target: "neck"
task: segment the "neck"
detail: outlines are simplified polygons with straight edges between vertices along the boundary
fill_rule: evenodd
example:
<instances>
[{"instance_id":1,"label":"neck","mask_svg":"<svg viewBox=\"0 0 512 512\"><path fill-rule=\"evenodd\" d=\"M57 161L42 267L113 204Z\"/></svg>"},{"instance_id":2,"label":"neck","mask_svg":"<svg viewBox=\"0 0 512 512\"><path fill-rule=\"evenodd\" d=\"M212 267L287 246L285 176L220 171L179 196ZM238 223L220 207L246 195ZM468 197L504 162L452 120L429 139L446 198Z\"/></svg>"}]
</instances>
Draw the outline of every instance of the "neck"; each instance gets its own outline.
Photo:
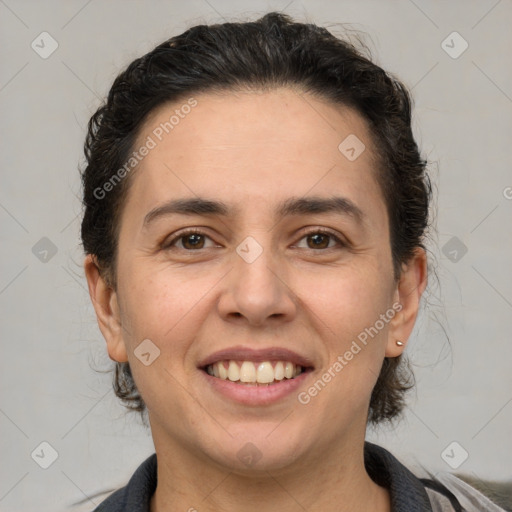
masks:
<instances>
[{"instance_id":1,"label":"neck","mask_svg":"<svg viewBox=\"0 0 512 512\"><path fill-rule=\"evenodd\" d=\"M173 512L177 510L205 512L217 512L221 510L227 512L290 512L300 510L331 512L358 512L362 510L371 510L377 512L390 512L390 500L388 491L371 480L364 466L363 450L364 438L357 445L352 443L345 449L331 450L327 453L318 453L307 461L295 462L291 467L269 470L264 469L250 474L242 474L220 467L210 461L200 460L178 444L163 447L155 440L158 464L157 475L158 484L150 505L150 512Z\"/></svg>"}]
</instances>

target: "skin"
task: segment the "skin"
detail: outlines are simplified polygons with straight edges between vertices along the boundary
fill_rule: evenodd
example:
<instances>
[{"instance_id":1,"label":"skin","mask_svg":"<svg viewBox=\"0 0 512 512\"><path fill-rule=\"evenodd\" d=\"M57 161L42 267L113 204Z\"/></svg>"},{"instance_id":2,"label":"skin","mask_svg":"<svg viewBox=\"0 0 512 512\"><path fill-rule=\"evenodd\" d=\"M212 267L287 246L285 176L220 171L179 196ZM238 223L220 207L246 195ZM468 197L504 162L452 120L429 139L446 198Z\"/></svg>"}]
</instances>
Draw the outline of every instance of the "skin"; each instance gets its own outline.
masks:
<instances>
[{"instance_id":1,"label":"skin","mask_svg":"<svg viewBox=\"0 0 512 512\"><path fill-rule=\"evenodd\" d=\"M370 479L363 464L363 447L370 396L384 357L400 356L413 328L426 282L426 256L421 248L403 268L399 281L394 281L386 205L378 184L373 147L366 123L357 113L288 88L271 91L196 95L198 105L144 158L133 175L121 219L115 290L102 278L92 256L85 257L85 270L91 296L111 360L129 361L138 388L147 406L158 462L158 485L151 502L151 512L196 509L200 511L390 511L389 493ZM216 351L241 344L255 348L286 347L312 359L315 368L300 391L306 390L350 347L353 340L397 302L403 308L306 406L298 402L296 393L268 406L241 405L222 397L205 384L197 362ZM350 199L365 215L361 224L352 216L333 212L275 217L276 206L288 198L312 197L327 198L337 195ZM144 226L144 217L150 210L172 199L198 197L222 201L233 210L229 216L165 215ZM140 144L181 105L160 106L148 119L138 134ZM143 339L150 339L160 350L160 356L149 366L142 365L133 352ZM351 133L365 143L366 150L351 163L337 147ZM164 244L186 227L195 227L205 234L203 249L191 249L190 238L180 239L168 248ZM236 247L248 236L252 236L264 250L250 265L236 253ZM248 441L257 447L262 459L249 468L236 454ZM320 227L331 231L347 245L321 237L327 248L316 248L311 237Z\"/></svg>"}]
</instances>

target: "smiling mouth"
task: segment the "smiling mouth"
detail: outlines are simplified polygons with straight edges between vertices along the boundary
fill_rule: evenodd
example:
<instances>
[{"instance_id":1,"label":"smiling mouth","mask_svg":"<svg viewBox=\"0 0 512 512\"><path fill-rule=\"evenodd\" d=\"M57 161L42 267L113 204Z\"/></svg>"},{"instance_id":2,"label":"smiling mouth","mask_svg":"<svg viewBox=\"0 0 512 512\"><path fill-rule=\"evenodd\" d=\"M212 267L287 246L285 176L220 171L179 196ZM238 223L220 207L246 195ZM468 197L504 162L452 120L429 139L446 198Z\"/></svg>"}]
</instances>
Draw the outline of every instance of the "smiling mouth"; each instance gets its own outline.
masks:
<instances>
[{"instance_id":1,"label":"smiling mouth","mask_svg":"<svg viewBox=\"0 0 512 512\"><path fill-rule=\"evenodd\" d=\"M210 376L238 384L250 386L265 386L274 385L287 380L291 380L303 374L312 370L312 368L300 366L288 361L265 361L259 362L227 360L223 360L207 365L201 369L210 375Z\"/></svg>"}]
</instances>

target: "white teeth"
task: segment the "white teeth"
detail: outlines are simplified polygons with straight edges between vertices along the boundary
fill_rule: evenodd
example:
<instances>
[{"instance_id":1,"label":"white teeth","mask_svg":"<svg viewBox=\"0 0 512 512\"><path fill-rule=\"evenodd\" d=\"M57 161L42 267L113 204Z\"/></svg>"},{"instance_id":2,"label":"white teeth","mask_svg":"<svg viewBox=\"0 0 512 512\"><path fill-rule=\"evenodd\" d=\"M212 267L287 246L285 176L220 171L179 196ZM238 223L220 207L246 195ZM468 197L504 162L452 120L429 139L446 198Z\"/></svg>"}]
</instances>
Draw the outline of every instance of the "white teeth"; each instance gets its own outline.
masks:
<instances>
[{"instance_id":1,"label":"white teeth","mask_svg":"<svg viewBox=\"0 0 512 512\"><path fill-rule=\"evenodd\" d=\"M274 381L274 370L270 362L262 362L258 365L257 374L257 383L270 383Z\"/></svg>"},{"instance_id":2,"label":"white teeth","mask_svg":"<svg viewBox=\"0 0 512 512\"><path fill-rule=\"evenodd\" d=\"M252 362L244 361L240 368L240 382L252 383L256 382L256 371L255 366ZM260 382L259 377L257 382Z\"/></svg>"},{"instance_id":3,"label":"white teeth","mask_svg":"<svg viewBox=\"0 0 512 512\"><path fill-rule=\"evenodd\" d=\"M278 381L282 380L283 379L285 375L284 370L284 366L282 362L280 361L278 362L277 362L275 367L274 370L274 379Z\"/></svg>"},{"instance_id":4,"label":"white teeth","mask_svg":"<svg viewBox=\"0 0 512 512\"><path fill-rule=\"evenodd\" d=\"M275 381L281 381L284 379L291 379L299 375L303 372L303 368L290 362L283 361L279 361L274 364L268 361L257 363L250 361L245 361L239 362L231 360L229 361L219 361L208 366L206 370L208 374L224 380L229 380L233 382L238 382L246 384L269 384ZM226 369L225 363L229 368Z\"/></svg>"},{"instance_id":5,"label":"white teeth","mask_svg":"<svg viewBox=\"0 0 512 512\"><path fill-rule=\"evenodd\" d=\"M228 371L225 367L223 363L224 362L219 362L212 366L217 367L218 367L219 371L219 377L224 380L226 380L228 376Z\"/></svg>"},{"instance_id":6,"label":"white teeth","mask_svg":"<svg viewBox=\"0 0 512 512\"><path fill-rule=\"evenodd\" d=\"M239 380L240 376L240 371L238 366L236 362L232 361L229 362L228 374L227 376L229 380L234 382Z\"/></svg>"}]
</instances>

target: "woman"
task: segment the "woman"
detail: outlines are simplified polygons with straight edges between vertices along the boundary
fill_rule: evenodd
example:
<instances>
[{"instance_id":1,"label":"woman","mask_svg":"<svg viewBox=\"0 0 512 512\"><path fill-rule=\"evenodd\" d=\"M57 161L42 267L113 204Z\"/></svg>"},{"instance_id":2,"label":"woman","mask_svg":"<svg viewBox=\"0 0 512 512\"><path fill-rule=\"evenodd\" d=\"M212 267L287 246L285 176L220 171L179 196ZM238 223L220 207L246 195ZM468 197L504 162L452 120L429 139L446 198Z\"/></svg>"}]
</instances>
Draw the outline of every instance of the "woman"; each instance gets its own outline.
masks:
<instances>
[{"instance_id":1,"label":"woman","mask_svg":"<svg viewBox=\"0 0 512 512\"><path fill-rule=\"evenodd\" d=\"M91 119L85 148L83 241L89 290L110 358L116 362L115 391L128 406L148 415L156 453L141 465L125 488L116 491L96 511L275 511L310 510L335 511L492 510L493 505L472 489L460 491L456 478L446 487L435 481L420 481L383 448L365 442L366 425L397 418L411 382L401 363L427 281L427 261L424 245L431 193L426 167L411 133L410 97L402 85L349 44L317 26L295 23L288 17L272 12L256 22L194 27L134 61L114 82L106 102ZM460 503L469 497L479 504L463 509Z\"/></svg>"}]
</instances>

